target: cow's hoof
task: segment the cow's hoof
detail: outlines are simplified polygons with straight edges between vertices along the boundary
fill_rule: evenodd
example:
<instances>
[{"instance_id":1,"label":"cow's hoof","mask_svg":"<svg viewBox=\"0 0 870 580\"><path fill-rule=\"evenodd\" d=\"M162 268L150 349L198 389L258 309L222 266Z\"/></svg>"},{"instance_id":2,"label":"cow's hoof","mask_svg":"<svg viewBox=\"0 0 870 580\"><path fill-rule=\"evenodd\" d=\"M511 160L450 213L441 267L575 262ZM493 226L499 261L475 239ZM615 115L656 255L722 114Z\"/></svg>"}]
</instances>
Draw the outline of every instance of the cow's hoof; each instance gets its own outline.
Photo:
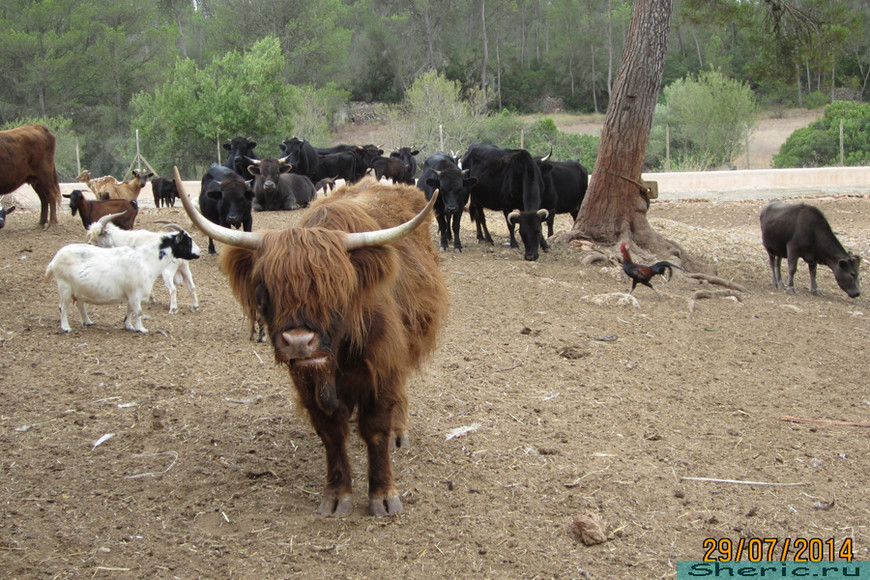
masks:
<instances>
[{"instance_id":1,"label":"cow's hoof","mask_svg":"<svg viewBox=\"0 0 870 580\"><path fill-rule=\"evenodd\" d=\"M353 510L352 496L348 495L338 499L331 496L325 497L316 511L320 515L327 517L337 517L342 518L351 514Z\"/></svg>"},{"instance_id":2,"label":"cow's hoof","mask_svg":"<svg viewBox=\"0 0 870 580\"><path fill-rule=\"evenodd\" d=\"M396 434L393 440L396 449L406 449L410 448L410 441L408 435L403 433L404 434Z\"/></svg>"},{"instance_id":3,"label":"cow's hoof","mask_svg":"<svg viewBox=\"0 0 870 580\"><path fill-rule=\"evenodd\" d=\"M378 517L394 516L403 511L403 506L398 495L393 495L386 498L371 498L369 508L371 515Z\"/></svg>"}]
</instances>

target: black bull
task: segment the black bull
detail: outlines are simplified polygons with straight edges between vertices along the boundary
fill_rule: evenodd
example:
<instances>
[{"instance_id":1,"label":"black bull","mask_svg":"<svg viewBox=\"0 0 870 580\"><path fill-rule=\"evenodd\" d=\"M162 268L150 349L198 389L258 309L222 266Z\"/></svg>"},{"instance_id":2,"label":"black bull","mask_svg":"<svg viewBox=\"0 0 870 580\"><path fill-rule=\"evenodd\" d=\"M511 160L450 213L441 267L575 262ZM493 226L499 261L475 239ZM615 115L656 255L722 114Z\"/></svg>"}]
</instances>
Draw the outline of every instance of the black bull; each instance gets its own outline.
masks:
<instances>
[{"instance_id":1,"label":"black bull","mask_svg":"<svg viewBox=\"0 0 870 580\"><path fill-rule=\"evenodd\" d=\"M293 210L306 206L315 196L314 185L307 176L294 174L290 174L291 166L286 163L286 157L280 159L268 158L261 160L252 160L248 170L255 176L253 188L254 193L253 206L253 211L270 211Z\"/></svg>"},{"instance_id":2,"label":"black bull","mask_svg":"<svg viewBox=\"0 0 870 580\"><path fill-rule=\"evenodd\" d=\"M452 238L455 252L462 252L462 246L459 235L461 215L469 199L469 192L478 179L468 176L468 171L461 171L454 160L446 154L439 152L426 159L423 165L423 171L417 185L430 200L436 188L441 192L434 206L434 210L439 227L441 251L447 251L448 243Z\"/></svg>"},{"instance_id":3,"label":"black bull","mask_svg":"<svg viewBox=\"0 0 870 580\"><path fill-rule=\"evenodd\" d=\"M542 222L550 213L545 204L545 177L551 169L546 157L538 162L526 150L509 150L487 145L472 145L462 160L462 167L469 170L470 176L478 180L471 191L471 205L469 213L477 223L478 242L494 243L485 222L484 208L503 212L509 229L511 247L519 247L513 230L518 223L525 250L524 255L526 260L538 260L540 248L548 251L549 247L542 235Z\"/></svg>"}]
</instances>

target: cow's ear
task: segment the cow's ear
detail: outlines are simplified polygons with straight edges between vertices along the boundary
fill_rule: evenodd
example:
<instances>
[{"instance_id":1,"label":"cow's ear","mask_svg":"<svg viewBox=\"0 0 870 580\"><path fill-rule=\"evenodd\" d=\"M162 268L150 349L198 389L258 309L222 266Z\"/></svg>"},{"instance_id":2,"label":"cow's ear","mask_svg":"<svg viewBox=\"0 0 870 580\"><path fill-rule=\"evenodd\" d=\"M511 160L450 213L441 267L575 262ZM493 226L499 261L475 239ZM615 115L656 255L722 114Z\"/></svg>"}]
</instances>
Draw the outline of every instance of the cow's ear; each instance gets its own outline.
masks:
<instances>
[{"instance_id":1,"label":"cow's ear","mask_svg":"<svg viewBox=\"0 0 870 580\"><path fill-rule=\"evenodd\" d=\"M419 150L413 150L411 153L412 156L416 156L419 155Z\"/></svg>"},{"instance_id":2,"label":"cow's ear","mask_svg":"<svg viewBox=\"0 0 870 580\"><path fill-rule=\"evenodd\" d=\"M350 251L350 259L357 273L359 284L362 289L368 289L380 284L387 280L397 272L400 266L396 249L391 245L375 247L366 247Z\"/></svg>"},{"instance_id":3,"label":"cow's ear","mask_svg":"<svg viewBox=\"0 0 870 580\"><path fill-rule=\"evenodd\" d=\"M252 150L257 146L257 142L255 141L249 141L248 144L248 150Z\"/></svg>"},{"instance_id":4,"label":"cow's ear","mask_svg":"<svg viewBox=\"0 0 870 580\"><path fill-rule=\"evenodd\" d=\"M286 173L290 172L292 168L292 164L286 163L287 164L282 164L279 169L280 173Z\"/></svg>"},{"instance_id":5,"label":"cow's ear","mask_svg":"<svg viewBox=\"0 0 870 580\"><path fill-rule=\"evenodd\" d=\"M440 185L440 181L438 178L430 177L426 179L427 186L428 185L434 188L438 188Z\"/></svg>"},{"instance_id":6,"label":"cow's ear","mask_svg":"<svg viewBox=\"0 0 870 580\"><path fill-rule=\"evenodd\" d=\"M221 200L222 196L222 192L219 190L208 190L206 193L207 197L213 200L217 201Z\"/></svg>"},{"instance_id":7,"label":"cow's ear","mask_svg":"<svg viewBox=\"0 0 870 580\"><path fill-rule=\"evenodd\" d=\"M7 215L13 213L16 208L16 206L10 206L6 211L6 213Z\"/></svg>"},{"instance_id":8,"label":"cow's ear","mask_svg":"<svg viewBox=\"0 0 870 580\"><path fill-rule=\"evenodd\" d=\"M252 164L247 166L247 168L249 172L253 175L260 175L260 168L256 165Z\"/></svg>"},{"instance_id":9,"label":"cow's ear","mask_svg":"<svg viewBox=\"0 0 870 580\"><path fill-rule=\"evenodd\" d=\"M478 178L474 177L467 177L463 179L463 183L466 188L470 188L477 184L478 180Z\"/></svg>"},{"instance_id":10,"label":"cow's ear","mask_svg":"<svg viewBox=\"0 0 870 580\"><path fill-rule=\"evenodd\" d=\"M221 146L226 150L231 150L231 146L229 143L225 143Z\"/></svg>"},{"instance_id":11,"label":"cow's ear","mask_svg":"<svg viewBox=\"0 0 870 580\"><path fill-rule=\"evenodd\" d=\"M850 260L856 267L859 265L862 259L860 255L851 255Z\"/></svg>"}]
</instances>

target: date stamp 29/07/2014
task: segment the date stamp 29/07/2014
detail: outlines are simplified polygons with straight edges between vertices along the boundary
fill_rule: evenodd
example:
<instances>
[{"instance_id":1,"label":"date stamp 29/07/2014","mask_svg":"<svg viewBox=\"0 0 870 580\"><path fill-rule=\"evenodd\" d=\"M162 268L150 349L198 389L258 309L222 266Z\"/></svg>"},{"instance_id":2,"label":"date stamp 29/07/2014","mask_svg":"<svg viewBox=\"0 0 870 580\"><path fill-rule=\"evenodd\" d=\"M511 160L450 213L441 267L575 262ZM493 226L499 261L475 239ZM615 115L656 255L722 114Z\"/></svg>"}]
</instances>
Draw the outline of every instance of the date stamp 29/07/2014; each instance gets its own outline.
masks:
<instances>
[{"instance_id":1,"label":"date stamp 29/07/2014","mask_svg":"<svg viewBox=\"0 0 870 580\"><path fill-rule=\"evenodd\" d=\"M701 560L705 562L745 561L756 562L784 562L788 561L799 562L816 562L842 560L849 561L853 560L853 550L852 539L848 538L838 541L834 538L825 539L819 538L802 538L741 538L734 540L727 538L706 538L703 542L703 556Z\"/></svg>"}]
</instances>

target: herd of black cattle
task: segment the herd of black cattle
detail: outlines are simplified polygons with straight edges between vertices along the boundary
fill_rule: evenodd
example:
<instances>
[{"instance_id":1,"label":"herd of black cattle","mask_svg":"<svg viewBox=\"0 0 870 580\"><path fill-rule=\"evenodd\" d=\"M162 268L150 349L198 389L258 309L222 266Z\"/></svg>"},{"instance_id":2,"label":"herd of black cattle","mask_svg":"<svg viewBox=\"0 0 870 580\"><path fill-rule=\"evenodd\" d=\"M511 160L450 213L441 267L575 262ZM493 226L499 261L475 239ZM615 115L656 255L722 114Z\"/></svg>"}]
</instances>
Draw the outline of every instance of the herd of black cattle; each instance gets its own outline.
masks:
<instances>
[{"instance_id":1,"label":"herd of black cattle","mask_svg":"<svg viewBox=\"0 0 870 580\"><path fill-rule=\"evenodd\" d=\"M315 148L308 141L294 137L281 143L282 157L260 159L254 149L258 143L243 137L237 137L223 145L229 154L223 165L212 164L203 179L199 200L201 212L215 224L252 231L252 211L290 210L306 206L320 188L325 190L340 179L353 184L372 171L378 181L385 178L397 183L416 185L430 200L436 188L440 193L434 208L439 227L441 249L446 251L451 241L456 252L462 250L459 232L461 215L470 201L469 214L476 223L478 240L492 244L493 240L487 228L483 208L503 212L508 225L511 247L518 247L515 232L516 225L523 241L525 260L537 260L539 248L548 249L542 229L545 222L550 236L553 232L553 221L557 213L569 213L576 219L588 185L588 171L577 161L551 161L548 156L536 158L524 150L510 150L482 144L472 145L462 158L439 152L424 161L421 174L416 180L418 151L408 147L399 148L384 158L383 150L374 145L341 145L330 148ZM161 204L155 189L155 204ZM216 251L210 239L209 252Z\"/></svg>"}]
</instances>

